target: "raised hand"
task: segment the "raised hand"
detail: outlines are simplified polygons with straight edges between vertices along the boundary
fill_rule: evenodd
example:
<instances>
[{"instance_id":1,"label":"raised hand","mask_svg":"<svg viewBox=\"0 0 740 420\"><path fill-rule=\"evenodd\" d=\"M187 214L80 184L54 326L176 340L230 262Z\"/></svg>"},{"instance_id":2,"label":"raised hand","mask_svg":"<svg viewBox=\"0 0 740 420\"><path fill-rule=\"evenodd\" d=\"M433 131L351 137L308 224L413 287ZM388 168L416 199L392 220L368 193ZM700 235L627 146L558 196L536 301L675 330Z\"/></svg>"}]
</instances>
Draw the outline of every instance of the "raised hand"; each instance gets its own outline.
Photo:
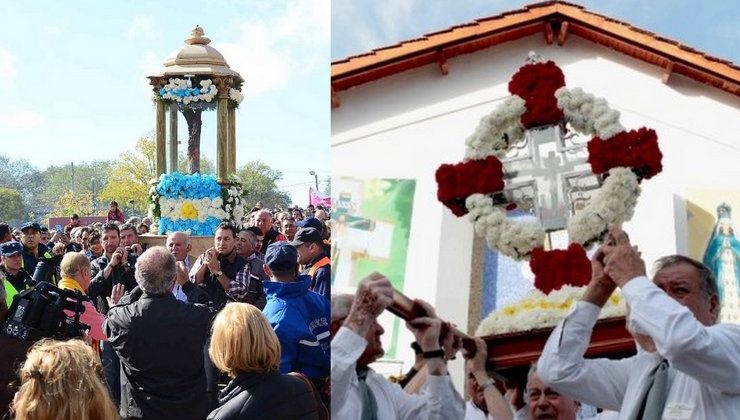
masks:
<instances>
[{"instance_id":1,"label":"raised hand","mask_svg":"<svg viewBox=\"0 0 740 420\"><path fill-rule=\"evenodd\" d=\"M626 233L616 226L611 226L609 233L608 243L603 247L604 253L604 271L615 283L621 287L634 278L646 275L646 269L640 253L636 246L632 246Z\"/></svg>"},{"instance_id":2,"label":"raised hand","mask_svg":"<svg viewBox=\"0 0 740 420\"><path fill-rule=\"evenodd\" d=\"M360 335L364 335L375 320L393 301L393 289L389 280L382 274L375 272L366 277L359 283L350 312L344 325Z\"/></svg>"}]
</instances>

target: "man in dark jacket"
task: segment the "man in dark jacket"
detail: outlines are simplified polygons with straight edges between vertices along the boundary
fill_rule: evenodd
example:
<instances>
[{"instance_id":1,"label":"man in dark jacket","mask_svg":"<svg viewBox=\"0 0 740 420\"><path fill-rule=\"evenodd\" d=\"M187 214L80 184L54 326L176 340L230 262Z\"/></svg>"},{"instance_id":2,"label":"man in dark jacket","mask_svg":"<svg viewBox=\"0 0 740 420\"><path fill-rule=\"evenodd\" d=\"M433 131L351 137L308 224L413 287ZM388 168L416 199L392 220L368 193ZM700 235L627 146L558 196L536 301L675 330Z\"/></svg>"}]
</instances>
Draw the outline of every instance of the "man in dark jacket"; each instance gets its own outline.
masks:
<instances>
[{"instance_id":1,"label":"man in dark jacket","mask_svg":"<svg viewBox=\"0 0 740 420\"><path fill-rule=\"evenodd\" d=\"M295 239L291 243L296 249L298 253L298 263L303 265L304 271L300 274L307 275L311 278L309 289L326 297L327 299L331 299L330 289L331 281L331 262L328 256L324 251L323 246L323 239L319 230L312 228L303 228L295 235Z\"/></svg>"},{"instance_id":2,"label":"man in dark jacket","mask_svg":"<svg viewBox=\"0 0 740 420\"><path fill-rule=\"evenodd\" d=\"M116 303L116 299L124 292L129 292L136 287L136 281L134 277L134 267L137 255L129 254L125 248L120 246L120 234L118 226L113 223L108 223L102 226L102 232L101 243L105 253L91 262L91 269L93 278L87 290L87 294L96 306L98 312L104 315L108 313L109 307L108 297L114 296L111 302ZM120 363L116 353L108 342L101 342L101 357L105 378L112 398L117 404L120 400Z\"/></svg>"},{"instance_id":3,"label":"man in dark jacket","mask_svg":"<svg viewBox=\"0 0 740 420\"><path fill-rule=\"evenodd\" d=\"M142 253L136 264L136 279L138 286L111 308L104 326L109 341L120 358L122 367L120 415L125 419L203 419L209 412L206 390L206 378L203 363L203 350L214 309L205 292L190 282L182 261L178 263L169 251L162 247L154 247ZM178 301L172 293L175 280L181 285L188 298L188 303Z\"/></svg>"},{"instance_id":4,"label":"man in dark jacket","mask_svg":"<svg viewBox=\"0 0 740 420\"><path fill-rule=\"evenodd\" d=\"M296 248L286 242L278 242L269 246L265 258L265 270L272 280L264 283L267 296L267 303L263 311L278 337L281 345L280 373L299 372L309 377L319 390L323 390L330 372L329 341L330 304L328 299L309 290L310 277L303 275L298 275L297 254Z\"/></svg>"},{"instance_id":5,"label":"man in dark jacket","mask_svg":"<svg viewBox=\"0 0 740 420\"><path fill-rule=\"evenodd\" d=\"M267 248L270 244L286 240L285 236L274 228L272 214L267 210L260 210L257 214L256 222L264 237L263 239L262 248L259 250L263 253L266 253Z\"/></svg>"}]
</instances>

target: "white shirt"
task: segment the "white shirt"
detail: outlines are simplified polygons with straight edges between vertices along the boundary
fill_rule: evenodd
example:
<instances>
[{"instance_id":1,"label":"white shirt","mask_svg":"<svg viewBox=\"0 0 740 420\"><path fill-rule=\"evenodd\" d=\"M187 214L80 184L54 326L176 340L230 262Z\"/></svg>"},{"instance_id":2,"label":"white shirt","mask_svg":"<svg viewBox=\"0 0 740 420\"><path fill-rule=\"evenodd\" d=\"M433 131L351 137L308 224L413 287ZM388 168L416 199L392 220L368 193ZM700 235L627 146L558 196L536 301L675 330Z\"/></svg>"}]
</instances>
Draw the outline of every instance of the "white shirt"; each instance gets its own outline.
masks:
<instances>
[{"instance_id":1,"label":"white shirt","mask_svg":"<svg viewBox=\"0 0 740 420\"><path fill-rule=\"evenodd\" d=\"M405 393L398 384L392 383L371 369L368 373L366 383L372 392L377 402L378 409L377 418L384 420L418 419L433 420L464 419L464 406L456 401L456 393L448 375L428 375L426 384L419 394L412 395ZM357 375L355 369L357 360L368 346L365 339L346 327L341 327L331 342L331 407L332 419L345 420L360 420L362 413L362 402Z\"/></svg>"},{"instance_id":2,"label":"white shirt","mask_svg":"<svg viewBox=\"0 0 740 420\"><path fill-rule=\"evenodd\" d=\"M718 324L708 327L698 322L691 311L663 292L646 277L638 277L627 283L621 291L631 309L630 316L631 328L651 336L657 348L657 353L649 353L640 349L637 355L622 360L584 359L583 355L588 347L591 333L601 308L587 302L578 302L574 309L551 334L538 364L538 372L543 381L562 393L588 404L611 410L620 410L619 419L627 418L636 403L643 380L650 370L659 363L662 354L676 373L666 401L663 419L720 420L740 420L740 326L732 324Z\"/></svg>"},{"instance_id":3,"label":"white shirt","mask_svg":"<svg viewBox=\"0 0 740 420\"><path fill-rule=\"evenodd\" d=\"M464 420L489 420L493 418L487 415L470 400L465 403L465 415Z\"/></svg>"},{"instance_id":4,"label":"white shirt","mask_svg":"<svg viewBox=\"0 0 740 420\"><path fill-rule=\"evenodd\" d=\"M182 291L182 286L176 282L175 283L172 292L176 299L185 302L187 302L187 298L186 294Z\"/></svg>"}]
</instances>

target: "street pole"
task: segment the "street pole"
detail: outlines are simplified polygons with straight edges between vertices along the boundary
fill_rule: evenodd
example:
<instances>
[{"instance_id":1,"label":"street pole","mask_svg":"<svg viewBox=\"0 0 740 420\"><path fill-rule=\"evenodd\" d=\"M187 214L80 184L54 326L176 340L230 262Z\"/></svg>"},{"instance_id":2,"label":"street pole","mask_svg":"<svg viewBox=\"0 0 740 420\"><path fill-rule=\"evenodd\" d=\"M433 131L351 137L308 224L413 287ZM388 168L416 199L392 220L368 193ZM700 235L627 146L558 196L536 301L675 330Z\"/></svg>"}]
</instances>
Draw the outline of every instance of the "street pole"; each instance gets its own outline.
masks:
<instances>
[{"instance_id":1,"label":"street pole","mask_svg":"<svg viewBox=\"0 0 740 420\"><path fill-rule=\"evenodd\" d=\"M315 180L315 187L318 194L319 189L318 184L318 177L316 173L313 170L309 172L309 174L314 176Z\"/></svg>"},{"instance_id":2,"label":"street pole","mask_svg":"<svg viewBox=\"0 0 740 420\"><path fill-rule=\"evenodd\" d=\"M93 177L91 178L92 184L92 200L93 210L93 214L96 214L97 210L96 200L95 195L95 183L96 179Z\"/></svg>"}]
</instances>

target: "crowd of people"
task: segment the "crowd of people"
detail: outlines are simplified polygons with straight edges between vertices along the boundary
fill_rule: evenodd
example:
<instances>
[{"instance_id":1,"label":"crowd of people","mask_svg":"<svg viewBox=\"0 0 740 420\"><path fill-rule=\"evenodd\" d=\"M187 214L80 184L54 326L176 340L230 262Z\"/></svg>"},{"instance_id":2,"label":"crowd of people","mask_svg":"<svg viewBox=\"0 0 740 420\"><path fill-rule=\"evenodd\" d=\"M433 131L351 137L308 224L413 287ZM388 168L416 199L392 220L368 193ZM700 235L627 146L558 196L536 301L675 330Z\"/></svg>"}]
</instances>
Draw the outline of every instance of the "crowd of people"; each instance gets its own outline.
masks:
<instances>
[{"instance_id":1,"label":"crowd of people","mask_svg":"<svg viewBox=\"0 0 740 420\"><path fill-rule=\"evenodd\" d=\"M164 246L145 246L139 237L152 226L148 218L127 220L113 201L106 221L83 226L75 213L64 228L50 231L31 221L18 227L18 235L6 224L0 222L0 322L9 316L15 297L44 281L61 289L79 292L85 309L79 320L90 327L81 338L64 341L45 339L31 346L18 376L18 387L11 409L17 419L44 419L48 418L203 419L288 418L321 419L329 417L330 381L329 331L331 270L329 212L324 208L262 209L259 203L242 227L221 223L214 234L213 246L196 256L187 232L168 233ZM64 386L84 377L85 387ZM86 369L64 373L82 362ZM60 387L41 386L51 380ZM89 392L83 399L77 398L77 392ZM66 370L51 371L56 364Z\"/></svg>"},{"instance_id":2,"label":"crowd of people","mask_svg":"<svg viewBox=\"0 0 740 420\"><path fill-rule=\"evenodd\" d=\"M712 272L701 263L677 254L659 259L651 280L639 251L619 228L613 226L592 259L592 278L580 302L554 330L523 383L503 383L487 367L487 344L476 337L476 352L463 350L459 339L426 301L416 301L426 315L406 322L415 339L416 363L400 381L392 381L370 368L384 353L380 338L385 333L377 318L393 303L393 289L388 278L376 272L359 282L355 295L331 295L330 229L318 208L312 216L301 210L264 209L257 207L243 227L221 224L215 232L213 245L198 256L192 253L191 237L185 232L170 232L163 246L142 246L136 223L114 221L91 226L75 226L75 216L65 230L43 238L41 226L31 221L19 227L20 236L16 242L8 225L0 224L0 271L3 275L0 303L3 318L17 295L36 281L46 281L88 297L81 321L92 327L83 338L63 342L45 339L32 345L18 371L18 388L12 406L15 419L51 418L45 413L62 413L61 418L191 419L292 418L328 418L347 419L606 419L737 419L740 411L740 326L719 322L718 290ZM618 286L628 305L627 329L635 339L638 354L617 360L584 358L600 309ZM454 386L446 365L460 352L465 359L467 402Z\"/></svg>"},{"instance_id":3,"label":"crowd of people","mask_svg":"<svg viewBox=\"0 0 740 420\"><path fill-rule=\"evenodd\" d=\"M417 339L412 345L417 353L417 363L400 383L395 383L373 371L369 365L384 354L379 337L385 332L376 319L393 301L392 285L382 274L374 273L361 281L355 295L336 295L332 297L331 332L332 415L342 419L542 419L571 420L591 418L606 419L738 419L740 413L740 325L718 322L719 308L718 290L712 272L702 263L681 255L666 256L657 261L654 275L649 278L639 250L619 227L612 227L603 244L592 257L592 278L580 302L552 332L537 362L532 365L524 383L498 387L485 368L486 346L477 338L477 351L466 363L468 400L467 404L451 383L445 367L458 350L443 323L427 303L418 301L428 315L406 323ZM636 342L637 354L622 359L584 358L600 311L617 287L621 288L628 307L627 328Z\"/></svg>"}]
</instances>

